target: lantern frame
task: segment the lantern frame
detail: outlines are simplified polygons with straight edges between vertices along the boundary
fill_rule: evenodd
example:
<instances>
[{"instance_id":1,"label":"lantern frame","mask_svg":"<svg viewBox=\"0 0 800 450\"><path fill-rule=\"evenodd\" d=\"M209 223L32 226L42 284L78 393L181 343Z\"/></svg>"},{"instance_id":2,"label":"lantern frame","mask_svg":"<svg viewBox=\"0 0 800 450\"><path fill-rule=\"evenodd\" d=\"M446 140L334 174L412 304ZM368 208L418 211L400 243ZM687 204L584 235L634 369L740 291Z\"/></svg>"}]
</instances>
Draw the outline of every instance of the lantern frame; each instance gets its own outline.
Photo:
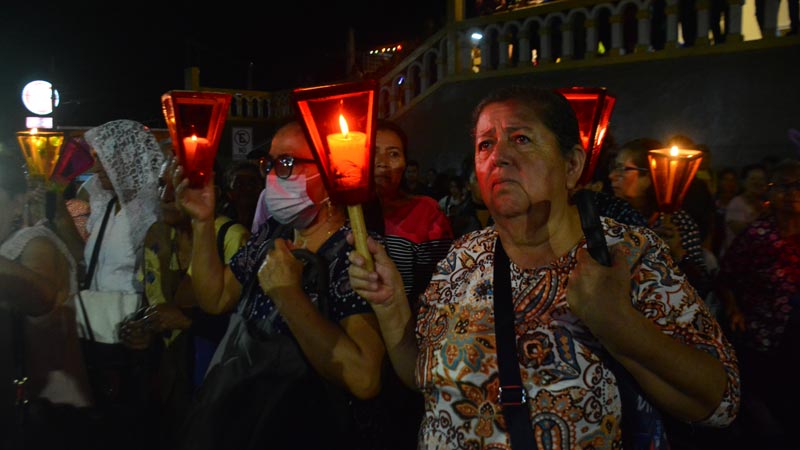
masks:
<instances>
[{"instance_id":1,"label":"lantern frame","mask_svg":"<svg viewBox=\"0 0 800 450\"><path fill-rule=\"evenodd\" d=\"M703 151L693 149L680 149L675 146L670 148L655 149L648 151L649 170L660 212L671 214L679 210L691 183L698 170L703 158Z\"/></svg>"},{"instance_id":2,"label":"lantern frame","mask_svg":"<svg viewBox=\"0 0 800 450\"><path fill-rule=\"evenodd\" d=\"M581 142L586 155L584 166L579 182L582 185L590 183L598 163L603 142L606 137L611 114L617 98L610 94L606 87L570 87L555 89L566 98L572 107L578 121Z\"/></svg>"},{"instance_id":3,"label":"lantern frame","mask_svg":"<svg viewBox=\"0 0 800 450\"><path fill-rule=\"evenodd\" d=\"M40 178L47 182L50 178L57 164L64 141L64 133L56 131L39 131L35 129L16 132L16 136L28 169L28 176L36 178Z\"/></svg>"},{"instance_id":4,"label":"lantern frame","mask_svg":"<svg viewBox=\"0 0 800 450\"><path fill-rule=\"evenodd\" d=\"M332 201L347 205L366 203L372 198L374 190L374 146L376 133L377 109L375 102L377 98L378 86L375 80L363 81L294 89L291 94L291 99L318 166L325 186ZM331 137L341 131L338 121L339 113L345 117L350 133L364 133L364 154L360 157L360 161L344 158L340 160L334 157L329 144ZM341 163L358 163L358 177L352 167L346 176L339 168Z\"/></svg>"},{"instance_id":5,"label":"lantern frame","mask_svg":"<svg viewBox=\"0 0 800 450\"><path fill-rule=\"evenodd\" d=\"M61 149L59 158L51 175L51 179L58 189L65 189L67 185L80 175L84 173L92 167L95 161L88 143L81 137L74 137L66 140Z\"/></svg>"},{"instance_id":6,"label":"lantern frame","mask_svg":"<svg viewBox=\"0 0 800 450\"><path fill-rule=\"evenodd\" d=\"M208 91L172 90L163 94L161 98L164 117L170 133L174 153L183 167L192 188L199 188L207 184L211 179L220 140L229 112L232 95L228 93ZM187 152L186 139L191 139L195 147Z\"/></svg>"}]
</instances>

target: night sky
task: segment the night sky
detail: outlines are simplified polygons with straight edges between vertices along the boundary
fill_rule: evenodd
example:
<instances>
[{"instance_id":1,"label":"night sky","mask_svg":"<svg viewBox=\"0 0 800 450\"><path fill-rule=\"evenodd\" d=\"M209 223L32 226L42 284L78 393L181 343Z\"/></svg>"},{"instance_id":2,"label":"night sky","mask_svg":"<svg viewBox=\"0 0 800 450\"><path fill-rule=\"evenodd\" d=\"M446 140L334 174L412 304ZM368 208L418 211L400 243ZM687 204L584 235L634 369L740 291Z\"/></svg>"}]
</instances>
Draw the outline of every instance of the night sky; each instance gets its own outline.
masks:
<instances>
[{"instance_id":1,"label":"night sky","mask_svg":"<svg viewBox=\"0 0 800 450\"><path fill-rule=\"evenodd\" d=\"M354 0L339 2L322 1L252 2L224 0L202 8L199 3L144 0L133 2L80 2L13 0L3 5L0 17L0 144L17 147L13 133L24 128L26 111L20 100L20 91L26 83L35 79L45 79L54 83L61 96L61 104L56 113L57 123L63 126L93 126L117 119L133 119L154 127L164 127L160 106L160 95L169 90L183 88L184 67L199 66L201 85L229 89L248 88L248 68L252 66L252 89L269 91L330 82L342 78L345 72L347 29L354 28L357 50L402 40L424 38L429 29L438 30L444 23L445 0L412 0L401 2Z\"/></svg>"}]
</instances>

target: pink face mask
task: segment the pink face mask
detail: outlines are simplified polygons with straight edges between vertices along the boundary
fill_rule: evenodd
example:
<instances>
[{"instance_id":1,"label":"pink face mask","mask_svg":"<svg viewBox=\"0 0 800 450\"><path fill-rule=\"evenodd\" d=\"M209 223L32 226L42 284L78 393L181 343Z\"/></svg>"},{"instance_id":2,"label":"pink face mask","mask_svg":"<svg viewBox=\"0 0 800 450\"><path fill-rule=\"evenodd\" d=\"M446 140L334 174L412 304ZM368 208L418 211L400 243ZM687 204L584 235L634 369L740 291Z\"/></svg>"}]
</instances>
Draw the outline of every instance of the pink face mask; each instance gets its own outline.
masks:
<instances>
[{"instance_id":1,"label":"pink face mask","mask_svg":"<svg viewBox=\"0 0 800 450\"><path fill-rule=\"evenodd\" d=\"M308 186L312 183L321 183L320 173L307 177L303 174L298 174L287 179L271 176L267 177L265 200L267 210L280 224L290 224L295 228L305 228L310 225L320 210L320 205L314 203L308 196Z\"/></svg>"}]
</instances>

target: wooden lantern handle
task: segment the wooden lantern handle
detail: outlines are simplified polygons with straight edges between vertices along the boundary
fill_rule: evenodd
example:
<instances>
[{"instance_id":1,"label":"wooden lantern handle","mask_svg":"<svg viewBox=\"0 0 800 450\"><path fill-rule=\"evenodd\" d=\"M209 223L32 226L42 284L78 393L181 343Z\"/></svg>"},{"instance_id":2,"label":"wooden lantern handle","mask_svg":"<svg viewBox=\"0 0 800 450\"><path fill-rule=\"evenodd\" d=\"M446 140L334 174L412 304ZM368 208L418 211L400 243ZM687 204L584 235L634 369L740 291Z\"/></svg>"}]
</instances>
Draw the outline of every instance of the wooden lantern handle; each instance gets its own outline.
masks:
<instances>
[{"instance_id":1,"label":"wooden lantern handle","mask_svg":"<svg viewBox=\"0 0 800 450\"><path fill-rule=\"evenodd\" d=\"M348 214L354 237L356 251L365 258L366 262L365 266L368 271L374 271L374 262L372 256L367 247L367 240L368 234L365 222L363 211L361 204L349 205L347 207Z\"/></svg>"}]
</instances>

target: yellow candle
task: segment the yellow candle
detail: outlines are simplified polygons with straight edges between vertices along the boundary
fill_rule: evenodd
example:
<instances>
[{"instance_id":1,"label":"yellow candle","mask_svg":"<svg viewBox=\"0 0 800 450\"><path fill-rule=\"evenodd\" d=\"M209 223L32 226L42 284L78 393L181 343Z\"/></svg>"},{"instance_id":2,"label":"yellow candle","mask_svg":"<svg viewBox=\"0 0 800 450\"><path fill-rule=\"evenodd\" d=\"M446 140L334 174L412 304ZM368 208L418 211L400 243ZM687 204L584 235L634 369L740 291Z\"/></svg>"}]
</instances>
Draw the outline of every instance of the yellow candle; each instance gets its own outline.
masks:
<instances>
[{"instance_id":1,"label":"yellow candle","mask_svg":"<svg viewBox=\"0 0 800 450\"><path fill-rule=\"evenodd\" d=\"M342 115L340 115L340 125L343 133L334 133L327 136L327 141L330 152L331 160L331 164L334 170L334 179L341 185L345 187L357 187L360 183L364 156L366 149L366 134L361 132L349 132L346 121Z\"/></svg>"}]
</instances>

